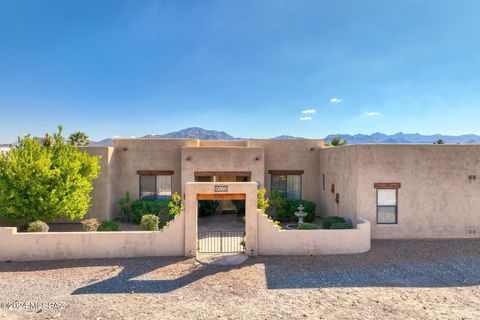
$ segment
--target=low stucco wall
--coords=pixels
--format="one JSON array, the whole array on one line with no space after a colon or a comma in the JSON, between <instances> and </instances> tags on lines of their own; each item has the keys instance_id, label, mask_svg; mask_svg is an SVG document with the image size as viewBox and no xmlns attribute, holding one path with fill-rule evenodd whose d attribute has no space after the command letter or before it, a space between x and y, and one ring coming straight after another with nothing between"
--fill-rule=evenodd
<instances>
[{"instance_id":1,"label":"low stucco wall","mask_svg":"<svg viewBox=\"0 0 480 320\"><path fill-rule=\"evenodd\" d=\"M184 214L176 217L169 225L159 232L140 231L120 232L58 232L36 233L17 233L16 228L0 228L0 261L29 261L98 258L140 257L157 256L184 256Z\"/></svg>"},{"instance_id":2,"label":"low stucco wall","mask_svg":"<svg viewBox=\"0 0 480 320\"><path fill-rule=\"evenodd\" d=\"M282 230L273 224L273 221L269 220L267 215L260 213L258 215L258 251L259 255L314 255L337 254L349 254L366 252L370 250L371 243L370 238L370 224L369 220L358 218L357 229L339 230Z\"/></svg>"}]
</instances>

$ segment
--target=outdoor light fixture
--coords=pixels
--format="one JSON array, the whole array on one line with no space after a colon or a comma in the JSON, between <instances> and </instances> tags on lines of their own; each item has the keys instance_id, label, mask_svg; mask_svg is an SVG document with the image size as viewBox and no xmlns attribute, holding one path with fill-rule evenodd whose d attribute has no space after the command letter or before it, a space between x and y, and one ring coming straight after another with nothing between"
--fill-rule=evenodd
<instances>
[{"instance_id":1,"label":"outdoor light fixture","mask_svg":"<svg viewBox=\"0 0 480 320\"><path fill-rule=\"evenodd\" d=\"M252 248L251 250L251 256L255 255L254 254L254 250Z\"/></svg>"},{"instance_id":2,"label":"outdoor light fixture","mask_svg":"<svg viewBox=\"0 0 480 320\"><path fill-rule=\"evenodd\" d=\"M316 148L312 147L311 146L310 151L314 151L315 149Z\"/></svg>"},{"instance_id":3,"label":"outdoor light fixture","mask_svg":"<svg viewBox=\"0 0 480 320\"><path fill-rule=\"evenodd\" d=\"M188 155L186 158L186 161L190 161L191 159L190 155L189 157Z\"/></svg>"},{"instance_id":4,"label":"outdoor light fixture","mask_svg":"<svg viewBox=\"0 0 480 320\"><path fill-rule=\"evenodd\" d=\"M260 157L255 157L255 160L258 161L260 160Z\"/></svg>"},{"instance_id":5,"label":"outdoor light fixture","mask_svg":"<svg viewBox=\"0 0 480 320\"><path fill-rule=\"evenodd\" d=\"M338 205L339 204L340 198L340 197L339 193L336 193L335 201Z\"/></svg>"},{"instance_id":6,"label":"outdoor light fixture","mask_svg":"<svg viewBox=\"0 0 480 320\"><path fill-rule=\"evenodd\" d=\"M332 194L335 193L335 186L333 183L331 187L331 192Z\"/></svg>"}]
</instances>

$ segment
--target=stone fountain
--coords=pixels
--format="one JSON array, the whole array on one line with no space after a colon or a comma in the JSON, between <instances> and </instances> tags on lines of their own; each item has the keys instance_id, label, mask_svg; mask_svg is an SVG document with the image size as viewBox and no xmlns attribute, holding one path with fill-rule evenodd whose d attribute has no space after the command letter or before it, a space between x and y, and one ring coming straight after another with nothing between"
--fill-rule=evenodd
<instances>
[{"instance_id":1,"label":"stone fountain","mask_svg":"<svg viewBox=\"0 0 480 320\"><path fill-rule=\"evenodd\" d=\"M300 205L297 209L298 211L294 213L297 218L299 219L298 222L299 223L292 224L288 224L286 227L287 230L294 230L298 229L298 225L305 223L303 219L309 214L305 212L302 211L305 209L301 203Z\"/></svg>"},{"instance_id":2,"label":"stone fountain","mask_svg":"<svg viewBox=\"0 0 480 320\"><path fill-rule=\"evenodd\" d=\"M304 222L304 220L303 220L307 215L309 213L303 212L304 208L302 204L300 204L300 205L297 209L299 210L293 214L299 219L298 224L303 224Z\"/></svg>"}]
</instances>

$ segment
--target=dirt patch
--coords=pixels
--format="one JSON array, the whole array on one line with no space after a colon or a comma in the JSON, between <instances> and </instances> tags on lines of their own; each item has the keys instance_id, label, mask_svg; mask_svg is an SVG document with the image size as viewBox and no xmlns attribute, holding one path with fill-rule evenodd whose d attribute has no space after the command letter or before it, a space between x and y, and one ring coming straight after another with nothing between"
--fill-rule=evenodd
<instances>
[{"instance_id":1,"label":"dirt patch","mask_svg":"<svg viewBox=\"0 0 480 320\"><path fill-rule=\"evenodd\" d=\"M81 319L135 319L143 317L157 319L277 319L480 319L480 240L448 240L444 241L374 241L372 250L366 254L311 257L254 257L237 266L201 265L195 259L175 258L107 259L40 262L0 263L0 302L49 302L65 305L60 309L24 309L18 310L0 309L0 318L11 319Z\"/></svg>"}]
</instances>

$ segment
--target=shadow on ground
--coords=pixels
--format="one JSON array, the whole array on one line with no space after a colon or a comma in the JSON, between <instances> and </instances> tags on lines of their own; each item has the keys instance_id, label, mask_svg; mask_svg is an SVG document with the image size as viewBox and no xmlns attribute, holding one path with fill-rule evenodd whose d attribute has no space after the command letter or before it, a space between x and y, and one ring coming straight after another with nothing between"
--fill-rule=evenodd
<instances>
[{"instance_id":1,"label":"shadow on ground","mask_svg":"<svg viewBox=\"0 0 480 320\"><path fill-rule=\"evenodd\" d=\"M201 265L195 263L195 259L177 258L106 259L45 262L24 262L0 263L0 272L21 272L63 268L72 268L98 266L118 266L122 268L118 274L110 278L84 286L75 290L74 295L86 294L131 293L166 293L196 282L205 277L211 277L220 272L232 271L241 273L242 269L256 265L258 272L264 272L268 289L307 288L372 287L455 287L480 285L480 239L476 240L461 240L377 241L373 242L371 251L363 254L350 255L269 257L263 256L250 258L242 264L235 266ZM175 267L188 265L187 271L180 277L172 279L141 279L144 275L161 268L170 266ZM157 274L162 275L161 271Z\"/></svg>"}]
</instances>

